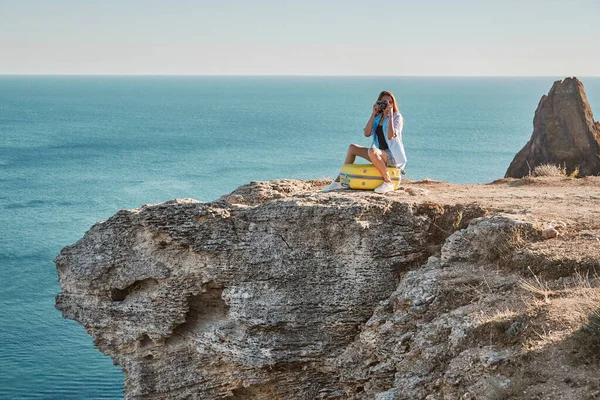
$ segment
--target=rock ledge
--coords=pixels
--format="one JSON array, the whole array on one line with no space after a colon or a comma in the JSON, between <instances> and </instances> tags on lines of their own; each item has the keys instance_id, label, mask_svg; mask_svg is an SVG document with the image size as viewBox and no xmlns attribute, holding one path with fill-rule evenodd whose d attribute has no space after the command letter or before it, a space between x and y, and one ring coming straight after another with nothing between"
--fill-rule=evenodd
<instances>
[{"instance_id":1,"label":"rock ledge","mask_svg":"<svg viewBox=\"0 0 600 400\"><path fill-rule=\"evenodd\" d=\"M563 181L530 179L526 181L503 180L490 185L452 185L441 182L415 182L388 196L348 191L318 193L325 182L284 180L249 184L210 204L184 199L119 212L108 220L94 225L79 242L62 250L56 261L62 291L55 302L65 317L82 323L101 351L109 355L126 372L126 399L445 399L490 398L495 393L525 393L531 399L582 399L600 389L574 344L583 322L571 320L552 323L552 317L576 291L562 293L548 303L536 301L537 294L522 290L521 282L530 282L532 274L550 286L570 287L576 274L598 268L598 244L591 239L600 232L599 226L588 210L600 210L600 179ZM541 233L552 223L559 236L545 241ZM542 326L551 327L556 340L540 340ZM567 196L581 195L581 185L586 185L586 198L572 205ZM548 203L536 209L540 198Z\"/></svg>"}]
</instances>

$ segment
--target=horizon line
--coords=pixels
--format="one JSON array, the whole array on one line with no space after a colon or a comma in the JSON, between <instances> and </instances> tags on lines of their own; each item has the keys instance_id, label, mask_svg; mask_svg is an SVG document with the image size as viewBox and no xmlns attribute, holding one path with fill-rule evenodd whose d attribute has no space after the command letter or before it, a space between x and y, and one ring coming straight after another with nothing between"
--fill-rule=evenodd
<instances>
[{"instance_id":1,"label":"horizon line","mask_svg":"<svg viewBox=\"0 0 600 400\"><path fill-rule=\"evenodd\" d=\"M76 77L80 76L99 77L358 77L381 78L399 78L403 77L420 78L487 78L555 78L560 77L565 75L377 75L355 74L343 74L339 75L327 74L159 74L122 74L80 73L0 73L0 77L14 77L18 76L25 77L45 76L50 77ZM598 78L600 75L578 75L583 78ZM564 77L576 77L576 75L568 75Z\"/></svg>"}]
</instances>

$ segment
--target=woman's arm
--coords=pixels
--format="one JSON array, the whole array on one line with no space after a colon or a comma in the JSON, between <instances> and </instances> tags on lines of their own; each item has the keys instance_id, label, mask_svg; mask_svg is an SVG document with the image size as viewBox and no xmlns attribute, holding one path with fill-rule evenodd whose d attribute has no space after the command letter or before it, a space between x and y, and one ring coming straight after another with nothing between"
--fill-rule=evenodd
<instances>
[{"instance_id":1,"label":"woman's arm","mask_svg":"<svg viewBox=\"0 0 600 400\"><path fill-rule=\"evenodd\" d=\"M378 113L378 109L376 105L374 105L373 108L372 114L366 125L364 129L364 136L368 137L371 136L372 132L372 127L374 118L377 114Z\"/></svg>"},{"instance_id":2,"label":"woman's arm","mask_svg":"<svg viewBox=\"0 0 600 400\"><path fill-rule=\"evenodd\" d=\"M392 114L388 119L387 140L391 140L396 137L400 134L402 130L403 120L401 114L392 112Z\"/></svg>"}]
</instances>

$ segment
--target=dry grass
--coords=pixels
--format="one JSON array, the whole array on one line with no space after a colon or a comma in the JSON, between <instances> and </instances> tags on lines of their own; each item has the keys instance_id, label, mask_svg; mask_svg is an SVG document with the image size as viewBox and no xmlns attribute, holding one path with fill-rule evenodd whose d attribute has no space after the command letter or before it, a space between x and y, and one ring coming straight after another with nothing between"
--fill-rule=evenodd
<instances>
[{"instance_id":1,"label":"dry grass","mask_svg":"<svg viewBox=\"0 0 600 400\"><path fill-rule=\"evenodd\" d=\"M544 347L551 343L561 341L571 335L578 352L587 363L600 361L600 277L595 274L591 277L587 274L576 273L569 285L563 288L552 289L548 283L542 280L532 272L533 279L520 279L519 287L534 296L528 300L529 312L532 319L532 330L537 336L535 347Z\"/></svg>"},{"instance_id":2,"label":"dry grass","mask_svg":"<svg viewBox=\"0 0 600 400\"><path fill-rule=\"evenodd\" d=\"M558 165L548 164L542 164L535 167L531 173L531 176L536 177L566 177L567 173L566 168Z\"/></svg>"},{"instance_id":3,"label":"dry grass","mask_svg":"<svg viewBox=\"0 0 600 400\"><path fill-rule=\"evenodd\" d=\"M600 362L600 287L595 286L600 279L597 275L592 279L580 275L580 302L576 308L576 311L581 317L585 321L579 330L575 333L574 338L579 346L580 353L587 362Z\"/></svg>"},{"instance_id":4,"label":"dry grass","mask_svg":"<svg viewBox=\"0 0 600 400\"><path fill-rule=\"evenodd\" d=\"M534 278L532 279L525 279L521 278L519 282L519 286L523 289L531 293L538 295L543 296L546 303L550 303L549 298L552 295L556 294L556 292L551 290L546 282L542 282L539 277L532 272L530 267L528 267Z\"/></svg>"},{"instance_id":5,"label":"dry grass","mask_svg":"<svg viewBox=\"0 0 600 400\"><path fill-rule=\"evenodd\" d=\"M580 168L578 165L569 175L570 178L577 178L579 175Z\"/></svg>"},{"instance_id":6,"label":"dry grass","mask_svg":"<svg viewBox=\"0 0 600 400\"><path fill-rule=\"evenodd\" d=\"M572 284L561 289L551 289L549 284L541 279L529 269L534 278L531 279L520 279L519 283L519 287L524 290L535 295L543 297L545 304L551 304L550 298L555 297L562 298L563 308L566 301L570 304L568 312L586 316L593 310L600 307L600 288L596 286L600 283L600 278L596 274L592 277L587 274L575 273Z\"/></svg>"}]
</instances>

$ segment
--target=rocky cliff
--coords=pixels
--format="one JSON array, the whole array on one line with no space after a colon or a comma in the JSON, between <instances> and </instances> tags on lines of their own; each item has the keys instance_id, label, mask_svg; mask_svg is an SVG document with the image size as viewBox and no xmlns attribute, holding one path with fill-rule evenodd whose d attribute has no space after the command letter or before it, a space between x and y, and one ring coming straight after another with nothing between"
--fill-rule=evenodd
<instances>
[{"instance_id":1,"label":"rocky cliff","mask_svg":"<svg viewBox=\"0 0 600 400\"><path fill-rule=\"evenodd\" d=\"M544 164L551 164L564 166L569 175L578 170L578 176L592 176L600 174L600 123L594 121L592 111L587 99L582 82L575 78L567 78L562 81L556 81L547 95L543 96L540 101L533 120L534 129L531 138L522 150L518 152L507 171L505 177L521 178L529 175L535 167Z\"/></svg>"},{"instance_id":2,"label":"rocky cliff","mask_svg":"<svg viewBox=\"0 0 600 400\"><path fill-rule=\"evenodd\" d=\"M65 316L82 324L103 353L108 354L126 373L125 392L128 399L562 399L593 399L600 395L599 368L600 331L588 319L600 302L594 270L599 268L600 244L600 178L572 179L540 178L520 180L504 179L489 185L453 185L432 181L407 183L398 191L382 197L371 192L340 191L320 194L321 181L276 181L251 183L212 203L184 199L123 211L91 228L80 241L64 249L55 260L62 289L55 304Z\"/></svg>"}]
</instances>

